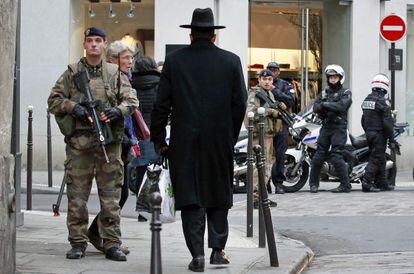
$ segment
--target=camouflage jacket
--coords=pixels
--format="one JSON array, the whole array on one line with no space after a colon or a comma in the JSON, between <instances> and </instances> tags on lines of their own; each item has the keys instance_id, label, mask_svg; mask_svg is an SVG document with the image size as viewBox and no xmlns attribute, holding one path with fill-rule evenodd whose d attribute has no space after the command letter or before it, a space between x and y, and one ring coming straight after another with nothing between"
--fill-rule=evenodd
<instances>
[{"instance_id":1,"label":"camouflage jacket","mask_svg":"<svg viewBox=\"0 0 414 274\"><path fill-rule=\"evenodd\" d=\"M74 128L73 134L65 135L65 142L70 144L77 149L89 148L97 144L92 125L76 120L70 119L74 106L78 103L84 102L87 98L77 89L72 76L82 69L87 68L90 78L90 87L92 95L95 101L100 101L103 108L115 107L119 108L124 116L130 115L138 105L138 101L127 77L123 73L119 74L118 66L103 61L101 66L93 67L89 67L83 57L78 63L69 65L68 68L59 78L52 89L48 101L49 111L57 117L69 117L65 121L66 124L72 121ZM120 143L122 140L124 125L123 118L118 120L111 122L111 127L115 143Z\"/></svg>"},{"instance_id":2,"label":"camouflage jacket","mask_svg":"<svg viewBox=\"0 0 414 274\"><path fill-rule=\"evenodd\" d=\"M281 131L281 120L273 117L271 113L271 109L268 105L261 102L260 99L255 96L257 92L261 91L265 91L272 100L275 100L274 96L271 90L267 91L258 86L249 90L249 94L247 104L248 102L244 123L247 129L248 125L248 120L247 113L251 111L255 114L254 117L254 136L257 136L258 132L258 126L259 116L256 110L260 107L265 107L264 131L266 136L272 135L276 132Z\"/></svg>"}]
</instances>

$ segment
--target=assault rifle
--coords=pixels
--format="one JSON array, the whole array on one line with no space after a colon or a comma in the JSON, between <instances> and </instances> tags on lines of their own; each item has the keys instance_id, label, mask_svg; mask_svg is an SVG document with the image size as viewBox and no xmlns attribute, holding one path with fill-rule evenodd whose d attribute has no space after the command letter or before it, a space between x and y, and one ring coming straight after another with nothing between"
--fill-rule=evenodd
<instances>
[{"instance_id":1,"label":"assault rifle","mask_svg":"<svg viewBox=\"0 0 414 274\"><path fill-rule=\"evenodd\" d=\"M255 94L255 96L258 98L263 102L268 104L270 108L277 110L280 114L282 120L291 128L293 127L293 125L295 122L293 118L290 113L286 110L281 109L279 106L280 102L275 100L275 101L270 98L269 97L264 91L260 91Z\"/></svg>"},{"instance_id":2,"label":"assault rifle","mask_svg":"<svg viewBox=\"0 0 414 274\"><path fill-rule=\"evenodd\" d=\"M92 96L89 84L90 81L88 73L86 70L81 70L73 76L74 82L78 89L86 98L86 102L81 103L85 105L93 121L93 127L105 157L106 162L109 163L109 159L106 151L105 146L113 141L112 131L108 123L103 123L99 118L98 114L102 105L101 101L95 101ZM104 124L104 127L101 125Z\"/></svg>"}]
</instances>

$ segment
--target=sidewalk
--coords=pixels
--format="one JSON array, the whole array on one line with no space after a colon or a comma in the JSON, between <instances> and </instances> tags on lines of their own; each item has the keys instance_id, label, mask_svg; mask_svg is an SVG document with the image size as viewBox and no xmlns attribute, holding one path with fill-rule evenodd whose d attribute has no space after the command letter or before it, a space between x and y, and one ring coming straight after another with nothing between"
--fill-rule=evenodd
<instances>
[{"instance_id":1,"label":"sidewalk","mask_svg":"<svg viewBox=\"0 0 414 274\"><path fill-rule=\"evenodd\" d=\"M87 274L98 273L150 273L150 258L151 236L149 223L138 223L136 219L122 218L121 222L124 245L128 246L131 252L128 256L128 262L116 262L105 259L104 255L99 252L89 245L84 259L76 260L66 260L65 255L70 246L67 241L67 231L65 222L66 214L54 218L50 212L30 211L25 211L25 223L23 227L17 228L17 273L83 273ZM231 263L227 266L211 266L208 259L211 251L206 247L206 273L297 273L304 269L313 258L313 252L301 242L277 235L277 248L280 268L270 267L268 252L267 248L257 248L257 238L245 238L245 227L230 225L229 238L226 251ZM191 257L186 247L181 228L181 221L178 214L176 223L163 224L161 234L162 262L163 273L179 274L184 273L194 273L186 269ZM244 207L236 207L230 214L240 214Z\"/></svg>"}]
</instances>

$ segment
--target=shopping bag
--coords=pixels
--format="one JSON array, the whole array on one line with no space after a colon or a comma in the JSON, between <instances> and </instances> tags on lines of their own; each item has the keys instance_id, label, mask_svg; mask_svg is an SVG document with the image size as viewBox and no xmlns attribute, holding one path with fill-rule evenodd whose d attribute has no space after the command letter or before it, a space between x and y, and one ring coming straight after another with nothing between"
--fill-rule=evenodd
<instances>
[{"instance_id":1,"label":"shopping bag","mask_svg":"<svg viewBox=\"0 0 414 274\"><path fill-rule=\"evenodd\" d=\"M169 223L175 221L175 203L171 181L167 162L165 160L160 163L153 164L148 166L141 185L138 195L137 208L138 213L147 219L151 219L151 211L150 197L153 192L159 192L162 198L160 219L162 223Z\"/></svg>"},{"instance_id":2,"label":"shopping bag","mask_svg":"<svg viewBox=\"0 0 414 274\"><path fill-rule=\"evenodd\" d=\"M162 223L167 223L174 222L175 220L175 202L174 198L172 185L169 171L168 166L162 166L162 168L158 185L160 193L162 198L161 209L161 213L160 217Z\"/></svg>"}]
</instances>

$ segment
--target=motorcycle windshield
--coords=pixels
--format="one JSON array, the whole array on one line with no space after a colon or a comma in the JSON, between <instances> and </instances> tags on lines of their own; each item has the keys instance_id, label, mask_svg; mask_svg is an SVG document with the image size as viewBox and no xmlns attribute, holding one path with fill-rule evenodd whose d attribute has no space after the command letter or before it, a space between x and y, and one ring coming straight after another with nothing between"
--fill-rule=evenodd
<instances>
[{"instance_id":1,"label":"motorcycle windshield","mask_svg":"<svg viewBox=\"0 0 414 274\"><path fill-rule=\"evenodd\" d=\"M313 110L314 100L313 100L309 102L310 103L306 105L297 115L302 116L300 117L305 117L311 114L312 112L313 114Z\"/></svg>"}]
</instances>

